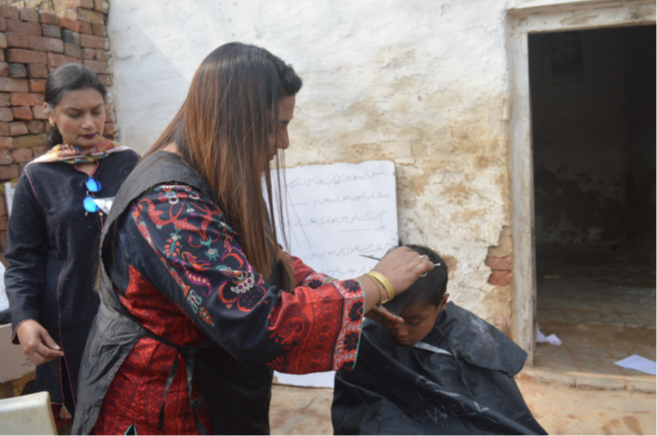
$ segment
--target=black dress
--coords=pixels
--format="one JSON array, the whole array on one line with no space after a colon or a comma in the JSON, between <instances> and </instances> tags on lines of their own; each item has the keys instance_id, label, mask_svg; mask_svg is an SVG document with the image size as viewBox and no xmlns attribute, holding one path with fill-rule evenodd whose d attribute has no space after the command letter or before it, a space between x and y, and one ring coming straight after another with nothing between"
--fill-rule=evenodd
<instances>
[{"instance_id":1,"label":"black dress","mask_svg":"<svg viewBox=\"0 0 657 436\"><path fill-rule=\"evenodd\" d=\"M17 184L8 225L8 240L5 256L9 263L5 275L5 285L9 299L14 333L11 341L17 344L16 328L25 320L37 320L64 350L65 356L37 366L35 386L36 391L49 391L52 403L64 404L64 381L68 380L67 397L74 397L77 390L78 372L88 332L99 305L99 298L94 289L97 276L97 257L99 240L105 217L103 213L86 213L82 203L87 194L85 183L89 176L70 163L30 163L22 173ZM98 198L114 197L123 182L139 160L139 155L131 150L113 153L99 161L91 177L101 182L102 189L91 196Z\"/></svg>"}]
</instances>

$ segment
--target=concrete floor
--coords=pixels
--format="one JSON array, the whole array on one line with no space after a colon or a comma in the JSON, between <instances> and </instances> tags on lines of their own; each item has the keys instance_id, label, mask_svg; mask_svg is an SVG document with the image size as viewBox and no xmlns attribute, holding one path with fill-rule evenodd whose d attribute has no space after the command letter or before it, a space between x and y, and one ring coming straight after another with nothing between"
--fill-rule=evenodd
<instances>
[{"instance_id":1,"label":"concrete floor","mask_svg":"<svg viewBox=\"0 0 657 436\"><path fill-rule=\"evenodd\" d=\"M524 398L535 417L549 434L656 434L655 395L637 392L593 390L570 388L559 383L546 384L521 376L517 380ZM333 433L330 417L330 408L333 394L332 389L294 387L278 385L274 385L270 416L271 430L272 434L296 435L303 434L315 434L328 435Z\"/></svg>"},{"instance_id":2,"label":"concrete floor","mask_svg":"<svg viewBox=\"0 0 657 436\"><path fill-rule=\"evenodd\" d=\"M555 334L564 342L561 347L545 344L537 344L534 360L536 366L562 371L575 371L616 376L644 376L640 372L615 366L614 362L635 354L655 361L655 261L634 258L628 251L623 249L574 247L569 249L537 248L537 315L539 328L546 335Z\"/></svg>"}]
</instances>

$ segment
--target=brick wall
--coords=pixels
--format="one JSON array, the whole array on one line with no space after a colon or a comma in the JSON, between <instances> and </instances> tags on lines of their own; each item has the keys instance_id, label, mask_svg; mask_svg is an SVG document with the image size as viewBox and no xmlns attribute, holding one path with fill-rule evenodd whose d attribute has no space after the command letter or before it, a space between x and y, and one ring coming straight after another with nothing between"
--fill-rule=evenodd
<instances>
[{"instance_id":1,"label":"brick wall","mask_svg":"<svg viewBox=\"0 0 657 436\"><path fill-rule=\"evenodd\" d=\"M81 63L96 73L108 89L108 103L105 136L113 140L117 132L114 113L110 102L112 80L108 64L109 50L105 21L108 6L107 2L90 0L14 1L0 0L0 195L0 252L4 252L6 243L7 215L4 194L4 182L18 177L26 163L46 152L47 119L43 112L45 82L48 74L58 67L67 63ZM14 5L27 6L20 8Z\"/></svg>"}]
</instances>

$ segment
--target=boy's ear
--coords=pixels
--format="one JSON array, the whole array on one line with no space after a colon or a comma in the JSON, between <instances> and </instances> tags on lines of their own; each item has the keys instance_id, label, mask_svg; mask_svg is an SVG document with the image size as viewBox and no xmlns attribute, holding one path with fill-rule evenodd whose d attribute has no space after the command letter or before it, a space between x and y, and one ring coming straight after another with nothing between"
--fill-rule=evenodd
<instances>
[{"instance_id":1,"label":"boy's ear","mask_svg":"<svg viewBox=\"0 0 657 436\"><path fill-rule=\"evenodd\" d=\"M441 312L445 309L450 295L446 293L440 303L439 308L439 312Z\"/></svg>"}]
</instances>

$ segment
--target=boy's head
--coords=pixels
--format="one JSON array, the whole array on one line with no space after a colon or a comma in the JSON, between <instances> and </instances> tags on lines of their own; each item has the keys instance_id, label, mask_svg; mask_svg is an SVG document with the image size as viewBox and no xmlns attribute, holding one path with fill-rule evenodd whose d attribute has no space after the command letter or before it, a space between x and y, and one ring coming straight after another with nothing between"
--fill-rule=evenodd
<instances>
[{"instance_id":1,"label":"boy's head","mask_svg":"<svg viewBox=\"0 0 657 436\"><path fill-rule=\"evenodd\" d=\"M448 271L445 261L436 253L427 247L416 245L406 245L419 254L427 257L432 263L441 265L436 266L423 277L419 278L412 286L384 306L388 311L399 316L405 321L401 324L386 323L386 328L401 345L411 346L420 341L431 332L439 315L445 308L449 295L445 293L448 279Z\"/></svg>"}]
</instances>

